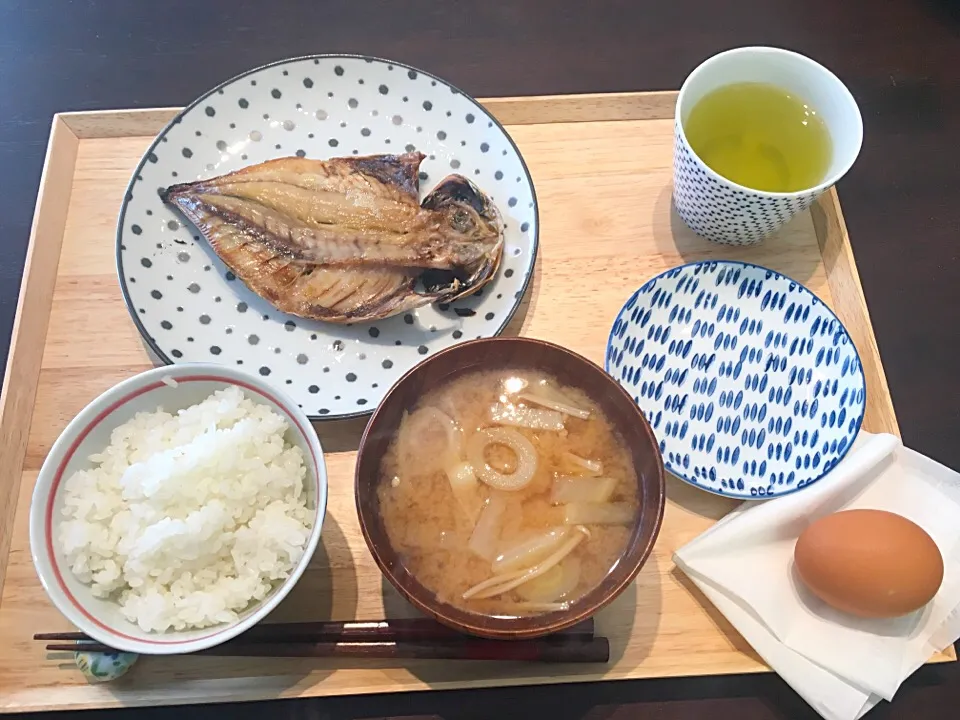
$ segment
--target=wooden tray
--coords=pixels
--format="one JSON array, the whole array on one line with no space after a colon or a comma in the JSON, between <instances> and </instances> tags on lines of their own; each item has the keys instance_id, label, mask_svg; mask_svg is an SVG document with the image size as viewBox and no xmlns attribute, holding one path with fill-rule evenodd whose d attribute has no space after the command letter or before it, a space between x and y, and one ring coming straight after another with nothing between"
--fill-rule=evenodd
<instances>
[{"instance_id":1,"label":"wooden tray","mask_svg":"<svg viewBox=\"0 0 960 720\"><path fill-rule=\"evenodd\" d=\"M48 656L31 633L70 629L48 601L32 567L28 538L28 508L35 478L48 449L69 420L97 393L154 364L129 318L118 287L114 256L116 217L125 186L142 153L176 109L60 114L54 120L34 223L0 413L0 710L12 711L220 701L763 671L764 663L671 562L672 553L728 512L735 504L668 478L668 503L656 550L634 584L597 617L598 632L611 639L612 659L608 666L545 666L489 663L336 661L290 659L146 658L121 682L87 685L67 655ZM837 197L833 191L760 248L729 248L695 238L671 210L671 165L675 92L656 93L493 99L484 103L506 126L521 149L534 178L541 209L541 248L531 288L508 331L558 342L602 364L609 327L624 300L648 278L672 266L706 258L742 259L765 265L803 282L838 313L859 349L867 378L866 430L899 433ZM412 612L383 581L360 535L352 491L355 451L365 420L360 419L315 425L327 454L331 496L320 549L300 584L270 619L366 619L405 615Z\"/></svg>"}]
</instances>

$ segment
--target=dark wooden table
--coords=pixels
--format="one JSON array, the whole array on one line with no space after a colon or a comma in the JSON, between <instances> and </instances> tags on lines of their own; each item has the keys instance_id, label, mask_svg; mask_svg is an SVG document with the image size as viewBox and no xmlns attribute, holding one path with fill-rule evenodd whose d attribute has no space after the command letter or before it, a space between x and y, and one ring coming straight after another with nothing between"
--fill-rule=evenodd
<instances>
[{"instance_id":1,"label":"dark wooden table","mask_svg":"<svg viewBox=\"0 0 960 720\"><path fill-rule=\"evenodd\" d=\"M864 112L865 142L859 161L839 190L905 443L953 468L960 468L960 332L956 318L960 304L960 142L960 5L957 0L592 0L528 0L465 2L422 0L168 0L159 3L118 0L5 0L0 7L0 358L5 358L50 118L55 111L183 105L216 83L250 67L289 56L321 52L358 52L393 58L439 73L475 96L675 89L698 62L721 49L748 44L773 44L809 54L834 70L849 86ZM818 717L776 676L764 675L482 691L422 693L211 708L159 709L93 714L142 720L205 717L353 717L400 716L566 718L728 718L766 720ZM894 703L874 710L870 719L957 717L960 712L960 664L924 668L903 686Z\"/></svg>"}]
</instances>

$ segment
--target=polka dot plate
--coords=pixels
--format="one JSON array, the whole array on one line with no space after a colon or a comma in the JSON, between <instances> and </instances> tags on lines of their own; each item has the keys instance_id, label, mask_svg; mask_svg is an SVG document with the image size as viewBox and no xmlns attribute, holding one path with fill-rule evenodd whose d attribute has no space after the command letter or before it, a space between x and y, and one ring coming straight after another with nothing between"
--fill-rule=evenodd
<instances>
[{"instance_id":1,"label":"polka dot plate","mask_svg":"<svg viewBox=\"0 0 960 720\"><path fill-rule=\"evenodd\" d=\"M845 328L829 308L800 283L771 270L742 262L708 261L679 266L653 278L631 296L614 321L606 352L605 369L624 386L647 416L657 436L667 470L691 484L714 493L744 499L768 498L794 492L822 478L845 456L860 429L865 411L865 380L859 356Z\"/></svg>"},{"instance_id":2,"label":"polka dot plate","mask_svg":"<svg viewBox=\"0 0 960 720\"><path fill-rule=\"evenodd\" d=\"M137 327L156 354L165 362L216 362L258 373L285 390L313 418L348 417L372 411L395 380L426 356L460 341L496 335L506 326L518 306L531 275L537 251L538 221L534 187L521 155L506 131L473 99L437 77L398 63L361 56L312 56L273 63L233 78L192 103L161 132L136 169L121 209L117 235L117 264L123 294ZM426 154L420 173L421 197L452 172L466 176L495 201L505 221L504 256L496 279L475 294L451 304L433 305L380 321L349 326L328 324L283 314L247 288L225 267L191 223L160 200L159 192L170 185L216 176L277 157L300 156L316 158L414 151Z\"/></svg>"}]
</instances>

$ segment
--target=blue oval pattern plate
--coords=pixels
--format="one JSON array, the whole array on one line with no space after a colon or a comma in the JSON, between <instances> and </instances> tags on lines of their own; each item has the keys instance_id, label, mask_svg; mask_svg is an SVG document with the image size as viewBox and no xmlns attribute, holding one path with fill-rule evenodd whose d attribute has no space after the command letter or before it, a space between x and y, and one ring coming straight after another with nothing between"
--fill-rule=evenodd
<instances>
[{"instance_id":1,"label":"blue oval pattern plate","mask_svg":"<svg viewBox=\"0 0 960 720\"><path fill-rule=\"evenodd\" d=\"M604 368L628 390L648 418L659 441L666 470L695 486L718 494L745 499L768 498L794 492L820 479L845 456L860 428L865 410L865 381L859 356L845 328L830 309L802 284L767 268L734 261L708 261L679 266L650 280L630 297L615 320L608 343Z\"/></svg>"}]
</instances>

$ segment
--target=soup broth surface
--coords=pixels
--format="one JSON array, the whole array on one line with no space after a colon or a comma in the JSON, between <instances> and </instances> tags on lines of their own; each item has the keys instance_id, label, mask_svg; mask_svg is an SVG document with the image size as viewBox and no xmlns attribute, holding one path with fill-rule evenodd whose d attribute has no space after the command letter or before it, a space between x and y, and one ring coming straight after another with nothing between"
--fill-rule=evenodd
<instances>
[{"instance_id":1,"label":"soup broth surface","mask_svg":"<svg viewBox=\"0 0 960 720\"><path fill-rule=\"evenodd\" d=\"M404 418L383 459L378 489L380 511L390 541L408 571L443 602L470 612L503 616L519 616L564 609L597 586L615 565L627 546L639 509L637 482L629 452L599 407L580 390L560 385L554 378L530 371L503 372L479 371L461 375L428 393Z\"/></svg>"}]
</instances>

